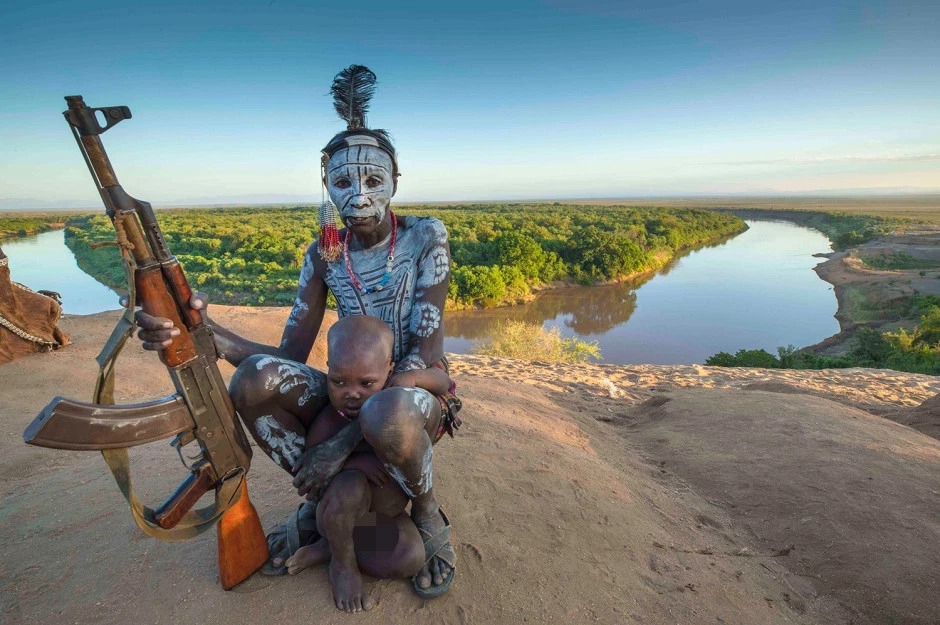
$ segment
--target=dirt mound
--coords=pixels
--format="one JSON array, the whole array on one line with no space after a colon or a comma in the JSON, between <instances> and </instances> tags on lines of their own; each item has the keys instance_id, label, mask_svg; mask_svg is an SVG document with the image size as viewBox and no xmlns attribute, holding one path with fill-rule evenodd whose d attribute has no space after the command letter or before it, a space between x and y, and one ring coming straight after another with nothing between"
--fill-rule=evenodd
<instances>
[{"instance_id":1,"label":"dirt mound","mask_svg":"<svg viewBox=\"0 0 940 625\"><path fill-rule=\"evenodd\" d=\"M908 426L940 441L940 395L925 400L919 407L894 412L884 415L889 419Z\"/></svg>"},{"instance_id":2,"label":"dirt mound","mask_svg":"<svg viewBox=\"0 0 940 625\"><path fill-rule=\"evenodd\" d=\"M676 476L677 484L684 484L729 513L735 527L754 537L754 550L737 554L783 565L793 574L813 581L816 597L830 596L851 611L855 623L936 623L940 610L940 546L940 442L902 426L822 398L795 395L782 402L779 395L763 392L740 393L718 391L677 391L654 409L655 419L641 406L637 411L637 422L627 425L631 439ZM812 598L793 592L789 599L807 605Z\"/></svg>"}]
</instances>

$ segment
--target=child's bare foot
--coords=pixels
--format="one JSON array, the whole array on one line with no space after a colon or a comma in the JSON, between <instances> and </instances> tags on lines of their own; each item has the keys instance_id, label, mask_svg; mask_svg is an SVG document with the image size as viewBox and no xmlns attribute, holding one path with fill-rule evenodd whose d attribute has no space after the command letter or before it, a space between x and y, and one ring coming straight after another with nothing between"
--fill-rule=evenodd
<instances>
[{"instance_id":1,"label":"child's bare foot","mask_svg":"<svg viewBox=\"0 0 940 625\"><path fill-rule=\"evenodd\" d=\"M373 602L368 593L364 592L361 575L354 559L350 567L335 557L330 561L329 576L333 591L334 599L337 609L348 612L355 612L372 610Z\"/></svg>"},{"instance_id":2,"label":"child's bare foot","mask_svg":"<svg viewBox=\"0 0 940 625\"><path fill-rule=\"evenodd\" d=\"M324 537L314 543L300 548L284 563L287 567L289 574L295 575L307 568L325 563L329 560L330 554L328 543Z\"/></svg>"}]
</instances>

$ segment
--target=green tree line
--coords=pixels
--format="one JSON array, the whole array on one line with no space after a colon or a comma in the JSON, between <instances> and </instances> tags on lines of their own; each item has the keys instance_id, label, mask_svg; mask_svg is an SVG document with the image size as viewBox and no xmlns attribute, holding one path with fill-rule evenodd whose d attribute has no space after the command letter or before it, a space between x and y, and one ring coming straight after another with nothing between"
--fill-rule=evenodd
<instances>
[{"instance_id":1,"label":"green tree line","mask_svg":"<svg viewBox=\"0 0 940 625\"><path fill-rule=\"evenodd\" d=\"M557 280L573 280L584 284L617 280L641 272L658 269L683 250L715 242L746 230L746 224L737 217L696 209L668 209L652 207L618 207L530 205L396 206L396 213L439 217L448 228L453 262L448 306L452 308L492 306L522 300L536 289ZM214 302L239 304L289 305L295 297L296 283L305 250L317 233L317 210L312 207L160 210L157 215L170 248L180 260L194 288L207 292ZM115 248L92 249L93 244L114 240L113 228L104 215L85 216L70 221L66 231L66 244L73 250L81 268L109 286L120 288L124 282L119 255Z\"/></svg>"},{"instance_id":2,"label":"green tree line","mask_svg":"<svg viewBox=\"0 0 940 625\"><path fill-rule=\"evenodd\" d=\"M25 237L64 227L68 220L76 217L75 213L64 214L60 213L11 213L7 214L0 214L0 240Z\"/></svg>"}]
</instances>

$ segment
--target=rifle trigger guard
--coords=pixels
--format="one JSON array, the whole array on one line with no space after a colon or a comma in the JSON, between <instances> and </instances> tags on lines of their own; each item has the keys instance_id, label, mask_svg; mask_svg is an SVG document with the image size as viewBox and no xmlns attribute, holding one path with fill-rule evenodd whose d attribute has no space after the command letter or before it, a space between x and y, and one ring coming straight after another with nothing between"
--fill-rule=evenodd
<instances>
[{"instance_id":1,"label":"rifle trigger guard","mask_svg":"<svg viewBox=\"0 0 940 625\"><path fill-rule=\"evenodd\" d=\"M183 447L195 441L195 436L190 429L177 435L170 441L170 445L174 447L177 452L182 465L190 471L194 471L193 466L187 464L183 456L182 451ZM188 458L192 461L201 459L202 454Z\"/></svg>"}]
</instances>

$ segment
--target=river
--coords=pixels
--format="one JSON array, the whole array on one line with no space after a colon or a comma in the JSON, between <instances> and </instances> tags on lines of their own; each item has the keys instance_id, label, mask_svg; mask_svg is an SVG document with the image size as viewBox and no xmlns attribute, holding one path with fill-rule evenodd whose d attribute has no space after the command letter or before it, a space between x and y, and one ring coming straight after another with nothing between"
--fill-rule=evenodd
<instances>
[{"instance_id":1,"label":"river","mask_svg":"<svg viewBox=\"0 0 940 625\"><path fill-rule=\"evenodd\" d=\"M468 353L474 342L489 336L494 325L501 320L518 320L559 328L563 336L598 342L605 364L680 364L703 363L706 358L720 351L733 353L740 349L764 349L775 354L777 347L791 345L799 347L813 344L840 331L835 317L837 302L831 285L819 279L812 268L821 261L812 254L832 251L829 240L817 231L787 222L748 220L749 230L718 245L692 251L651 276L610 286L564 288L548 291L529 304L490 310L449 312L446 321L445 352Z\"/></svg>"},{"instance_id":2,"label":"river","mask_svg":"<svg viewBox=\"0 0 940 625\"><path fill-rule=\"evenodd\" d=\"M56 230L24 238L0 241L0 246L9 258L10 275L12 279L34 290L42 289L58 292L61 296L64 313L84 315L119 308L118 295L111 289L96 281L78 267L75 257L64 243L64 230Z\"/></svg>"},{"instance_id":3,"label":"river","mask_svg":"<svg viewBox=\"0 0 940 625\"><path fill-rule=\"evenodd\" d=\"M653 275L615 285L556 289L542 293L532 303L508 308L447 312L445 352L468 353L474 342L486 338L496 323L509 318L560 328L563 336L599 342L604 362L614 364L648 363L657 364L701 363L715 352L762 348L776 354L777 346L813 344L838 332L837 303L830 285L820 280L812 269L820 260L812 254L831 251L828 239L817 231L787 222L748 220L749 230L721 244L692 251ZM0 244L9 257L12 278L34 289L48 289L61 293L66 314L86 314L118 308L116 294L79 269L59 230Z\"/></svg>"}]
</instances>

